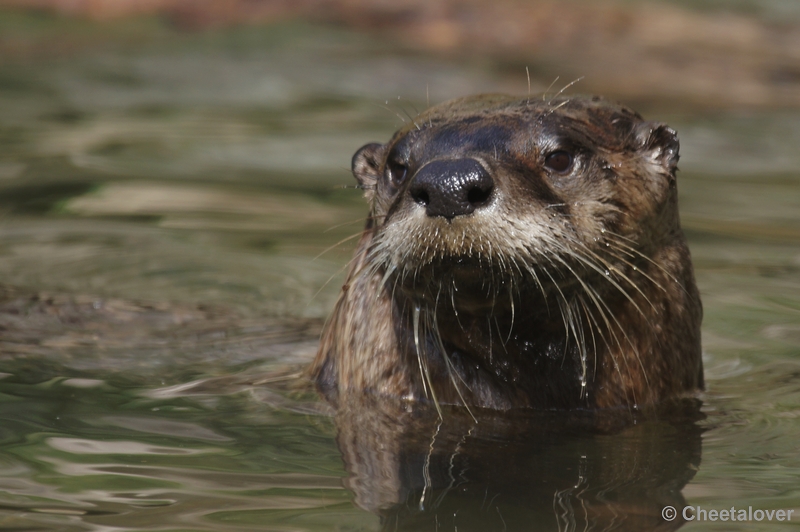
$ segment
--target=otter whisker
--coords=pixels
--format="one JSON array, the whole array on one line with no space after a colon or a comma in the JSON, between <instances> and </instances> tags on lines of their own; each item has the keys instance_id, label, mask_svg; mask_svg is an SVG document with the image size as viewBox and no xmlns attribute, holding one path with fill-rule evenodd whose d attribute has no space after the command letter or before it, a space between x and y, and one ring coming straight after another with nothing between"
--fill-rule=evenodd
<instances>
[{"instance_id":1,"label":"otter whisker","mask_svg":"<svg viewBox=\"0 0 800 532\"><path fill-rule=\"evenodd\" d=\"M455 318L458 325L465 334L467 331L466 326L465 328L461 321L455 299L455 293L456 289L455 285L455 281L451 276L450 281L450 285L449 289L452 308L453 314Z\"/></svg>"},{"instance_id":2,"label":"otter whisker","mask_svg":"<svg viewBox=\"0 0 800 532\"><path fill-rule=\"evenodd\" d=\"M411 108L415 111L416 115L419 115L420 113L419 109L414 105L412 101L408 100L406 100L406 103L411 106ZM400 96L397 97L398 101L400 101Z\"/></svg>"},{"instance_id":3,"label":"otter whisker","mask_svg":"<svg viewBox=\"0 0 800 532\"><path fill-rule=\"evenodd\" d=\"M324 230L323 234L327 233L338 228L360 222L362 223L373 217L361 217L359 218L340 223L329 227ZM361 231L361 235L367 232L367 229Z\"/></svg>"},{"instance_id":4,"label":"otter whisker","mask_svg":"<svg viewBox=\"0 0 800 532\"><path fill-rule=\"evenodd\" d=\"M587 287L585 292L590 298L599 312L601 317L606 325L606 329L611 335L622 352L622 345L615 331L614 327L609 320L609 315L621 332L638 359L638 351L636 347L632 342L624 329L608 307L603 299L597 294L595 290ZM620 379L623 380L622 372L616 357L611 350L609 356ZM631 371L628 365L627 358L623 357L623 361L626 371L630 375ZM634 401L636 401L636 395L634 389Z\"/></svg>"},{"instance_id":5,"label":"otter whisker","mask_svg":"<svg viewBox=\"0 0 800 532\"><path fill-rule=\"evenodd\" d=\"M562 357L562 367L569 351L569 344L570 334L575 334L575 328L569 303L565 300L562 304L562 300L558 300L559 307L565 324L565 330L564 351ZM577 336L576 338L576 344L577 342Z\"/></svg>"},{"instance_id":6,"label":"otter whisker","mask_svg":"<svg viewBox=\"0 0 800 532\"><path fill-rule=\"evenodd\" d=\"M610 271L616 274L621 278L629 283L642 295L653 308L656 308L653 304L641 290L639 290L639 286L625 273L621 271L602 256L588 248L585 244L579 243L583 252L594 257L597 261L601 263ZM657 288L665 292L667 291L661 284L639 268L636 265L615 253L609 252L609 254L613 259L623 263L634 271L640 274L649 281Z\"/></svg>"},{"instance_id":7,"label":"otter whisker","mask_svg":"<svg viewBox=\"0 0 800 532\"><path fill-rule=\"evenodd\" d=\"M657 310L657 308L647 295L645 295L638 285L634 282L628 276L606 261L601 257L587 248L582 243L577 243L581 248L583 252L589 254L602 264L607 269L603 273L608 272L609 274L613 273L628 283L637 291L654 310ZM605 275L605 279L609 279L609 275ZM576 253L576 256L581 254ZM644 313L640 310L645 317Z\"/></svg>"},{"instance_id":8,"label":"otter whisker","mask_svg":"<svg viewBox=\"0 0 800 532\"><path fill-rule=\"evenodd\" d=\"M407 109L398 103L398 106L407 117L412 124L414 125L417 130L421 130L421 128L412 115L409 113ZM401 100L400 96L397 97L398 102ZM419 113L415 108L415 112L416 110L418 115ZM388 106L388 102L387 100L387 104ZM414 107L412 104L412 108Z\"/></svg>"},{"instance_id":9,"label":"otter whisker","mask_svg":"<svg viewBox=\"0 0 800 532\"><path fill-rule=\"evenodd\" d=\"M556 77L542 94L542 101L544 102L546 99L547 92L551 89L560 78L560 76L556 76Z\"/></svg>"},{"instance_id":10,"label":"otter whisker","mask_svg":"<svg viewBox=\"0 0 800 532\"><path fill-rule=\"evenodd\" d=\"M649 383L646 370L640 356L637 348L631 343L632 350L642 370L642 372L646 385L649 386ZM651 306L655 310L657 310L655 306L628 277L623 275L624 278L633 285ZM645 320L645 321L652 329L653 324L647 315L638 306L634 304L635 307ZM619 286L614 283L613 283L630 301L630 298L626 292ZM590 261L586 260L587 265L591 266ZM580 258L578 253L575 257ZM613 320L617 321L615 316ZM627 337L627 333L623 332Z\"/></svg>"},{"instance_id":11,"label":"otter whisker","mask_svg":"<svg viewBox=\"0 0 800 532\"><path fill-rule=\"evenodd\" d=\"M566 100L551 109L549 113L548 113L544 116L549 116L562 107L566 106L570 101L571 100Z\"/></svg>"},{"instance_id":12,"label":"otter whisker","mask_svg":"<svg viewBox=\"0 0 800 532\"><path fill-rule=\"evenodd\" d=\"M426 110L430 108L430 102L429 85L430 84L426 83ZM432 124L430 116L429 117L429 126L432 126Z\"/></svg>"},{"instance_id":13,"label":"otter whisker","mask_svg":"<svg viewBox=\"0 0 800 532\"><path fill-rule=\"evenodd\" d=\"M491 318L488 314L486 317L487 323L487 329L488 339L489 349L488 347L489 355L489 364L491 365L493 362L493 350L492 331Z\"/></svg>"},{"instance_id":14,"label":"otter whisker","mask_svg":"<svg viewBox=\"0 0 800 532\"><path fill-rule=\"evenodd\" d=\"M581 390L580 397L583 398L585 394L587 382L587 360L588 356L587 351L585 333L585 328L583 325L583 321L577 308L573 308L573 312L577 323L578 329L576 336L579 336L579 350L581 369L581 376L580 380L581 384Z\"/></svg>"},{"instance_id":15,"label":"otter whisker","mask_svg":"<svg viewBox=\"0 0 800 532\"><path fill-rule=\"evenodd\" d=\"M613 252L609 252L612 257L616 260L623 263L637 273L643 276L657 288L666 293L667 289L660 283L642 269L632 262ZM616 247L616 244L609 244L609 246L613 246L613 249L630 257L633 257L634 255Z\"/></svg>"},{"instance_id":16,"label":"otter whisker","mask_svg":"<svg viewBox=\"0 0 800 532\"><path fill-rule=\"evenodd\" d=\"M515 319L515 307L514 300L513 279L508 286L509 297L511 310L511 321L508 334L506 338L505 343L509 341L513 332Z\"/></svg>"},{"instance_id":17,"label":"otter whisker","mask_svg":"<svg viewBox=\"0 0 800 532\"><path fill-rule=\"evenodd\" d=\"M507 342L504 338L503 332L501 329L496 315L492 316L496 329L498 333L498 337L500 341L500 344L504 350L505 354L508 354L507 346Z\"/></svg>"},{"instance_id":18,"label":"otter whisker","mask_svg":"<svg viewBox=\"0 0 800 532\"><path fill-rule=\"evenodd\" d=\"M365 231L361 231L345 238L330 246L321 252L312 259L312 262L315 261L328 252L334 249L340 245L355 238L362 237L365 233Z\"/></svg>"},{"instance_id":19,"label":"otter whisker","mask_svg":"<svg viewBox=\"0 0 800 532\"><path fill-rule=\"evenodd\" d=\"M625 290L602 269L595 264L595 263L583 256L573 250L566 249L570 256L578 260L601 275L625 297L638 311L642 316L646 317L646 315L629 293Z\"/></svg>"},{"instance_id":20,"label":"otter whisker","mask_svg":"<svg viewBox=\"0 0 800 532\"><path fill-rule=\"evenodd\" d=\"M422 355L423 365L425 372L425 378L428 384L428 389L430 390L431 398L438 413L439 419L443 419L442 411L430 373L428 363L427 352L423 352ZM426 307L424 324L427 326L424 334L426 341L430 334L428 320L429 312ZM420 309L417 305L416 309Z\"/></svg>"},{"instance_id":21,"label":"otter whisker","mask_svg":"<svg viewBox=\"0 0 800 532\"><path fill-rule=\"evenodd\" d=\"M565 91L585 78L585 76L581 76L567 84L550 99L550 103L555 98L559 96L565 92Z\"/></svg>"},{"instance_id":22,"label":"otter whisker","mask_svg":"<svg viewBox=\"0 0 800 532\"><path fill-rule=\"evenodd\" d=\"M365 277L370 278L377 274L382 268L386 268L382 261L376 259L371 261L370 258L370 254L367 254L366 260L361 263L354 273L352 277Z\"/></svg>"},{"instance_id":23,"label":"otter whisker","mask_svg":"<svg viewBox=\"0 0 800 532\"><path fill-rule=\"evenodd\" d=\"M520 280L524 277L522 270L519 265L517 260L515 257L511 256L512 257L509 257L510 262L513 266L516 271L517 275L519 276Z\"/></svg>"},{"instance_id":24,"label":"otter whisker","mask_svg":"<svg viewBox=\"0 0 800 532\"><path fill-rule=\"evenodd\" d=\"M593 380L596 376L597 364L597 345L595 335L595 331L598 327L596 322L587 307L582 295L578 295L577 298L588 320L588 329L591 336L592 344L592 351L594 355L593 360L594 361L593 368ZM582 381L582 399L587 390L586 391L587 384L587 376L585 372L586 368L586 361L584 361ZM601 334L599 330L597 334ZM608 347L607 342L606 345Z\"/></svg>"},{"instance_id":25,"label":"otter whisker","mask_svg":"<svg viewBox=\"0 0 800 532\"><path fill-rule=\"evenodd\" d=\"M477 423L478 421L469 406L463 395L455 377L457 377L471 393L471 390L469 386L455 369L446 351L443 341L439 332L438 324L435 312L433 318L433 329L435 334L434 337L436 339L442 357L445 362L448 374L454 388L462 403L474 421Z\"/></svg>"},{"instance_id":26,"label":"otter whisker","mask_svg":"<svg viewBox=\"0 0 800 532\"><path fill-rule=\"evenodd\" d=\"M538 287L542 294L545 304L547 304L547 295L543 286L536 272L535 267L531 266L532 265L525 264L526 271L530 274L534 281L534 282ZM543 266L539 266L544 270L546 270Z\"/></svg>"},{"instance_id":27,"label":"otter whisker","mask_svg":"<svg viewBox=\"0 0 800 532\"><path fill-rule=\"evenodd\" d=\"M400 114L388 106L389 102L389 100L385 101L385 105L374 102L372 102L373 104L386 110L393 114L399 119L400 119L403 124L407 123L407 120Z\"/></svg>"},{"instance_id":28,"label":"otter whisker","mask_svg":"<svg viewBox=\"0 0 800 532\"><path fill-rule=\"evenodd\" d=\"M560 301L563 301L566 305L567 300L560 287L547 269L543 269L545 273L551 281L561 299L562 300L556 299L556 300L559 305L559 309L561 304ZM568 329L568 325L562 310L561 314L564 324L565 330ZM549 313L549 306L548 311Z\"/></svg>"},{"instance_id":29,"label":"otter whisker","mask_svg":"<svg viewBox=\"0 0 800 532\"><path fill-rule=\"evenodd\" d=\"M573 274L585 291L600 308L600 304L608 310L611 317L620 329L631 347L640 365L644 371L644 369L638 353L638 350L628 336L626 331L622 327L617 319L610 310L602 299L598 297L595 291L589 287L571 267L564 261L560 257L556 256L556 260L558 260ZM623 361L627 363L626 359L623 358Z\"/></svg>"},{"instance_id":30,"label":"otter whisker","mask_svg":"<svg viewBox=\"0 0 800 532\"><path fill-rule=\"evenodd\" d=\"M453 384L453 387L472 418L477 423L478 421L472 413L467 402L462 394L457 382L453 376L455 373L461 380L461 376L456 372L444 346L444 341L442 341L442 336L439 330L439 323L436 317L439 306L439 297L442 291L442 285L440 281L439 286L439 290L436 295L436 300L432 315L433 319L433 326L432 328L436 341L439 345L439 351L444 359L447 370L447 374ZM466 383L463 384L469 389Z\"/></svg>"},{"instance_id":31,"label":"otter whisker","mask_svg":"<svg viewBox=\"0 0 800 532\"><path fill-rule=\"evenodd\" d=\"M564 328L564 334L565 336L564 341L565 357L569 341L569 336L571 329L570 317L568 312L565 312L569 305L566 297L560 289L558 289L558 294L560 298L556 298Z\"/></svg>"},{"instance_id":32,"label":"otter whisker","mask_svg":"<svg viewBox=\"0 0 800 532\"><path fill-rule=\"evenodd\" d=\"M429 397L429 385L431 396L433 393L432 385L426 362L424 362L424 357L420 342L420 307L415 305L413 313L413 331L415 347L420 371L423 383L423 389L426 398ZM434 402L436 405L437 411L439 410L438 401L436 401L434 395Z\"/></svg>"},{"instance_id":33,"label":"otter whisker","mask_svg":"<svg viewBox=\"0 0 800 532\"><path fill-rule=\"evenodd\" d=\"M601 298L596 299L602 304L608 314L614 322L630 347L642 371L643 378L645 379L645 385L649 387L649 382L646 370L640 356L638 348L630 338L626 330L618 320L606 303ZM627 359L623 358L623 359L630 375L630 369L627 365ZM635 389L633 390L634 396L634 400L636 402ZM613 334L613 328L611 330Z\"/></svg>"},{"instance_id":34,"label":"otter whisker","mask_svg":"<svg viewBox=\"0 0 800 532\"><path fill-rule=\"evenodd\" d=\"M650 263L668 276L671 280L680 285L685 293L688 293L682 283L674 275L652 259L640 251L619 241L613 242L618 246L623 248L638 256L644 260ZM625 240L631 240L606 230L605 233L615 238L621 238Z\"/></svg>"},{"instance_id":35,"label":"otter whisker","mask_svg":"<svg viewBox=\"0 0 800 532\"><path fill-rule=\"evenodd\" d=\"M380 282L380 286L383 287L387 284L386 283L390 277L396 270L396 266L392 265L390 265L386 270Z\"/></svg>"},{"instance_id":36,"label":"otter whisker","mask_svg":"<svg viewBox=\"0 0 800 532\"><path fill-rule=\"evenodd\" d=\"M310 299L306 306L307 309L316 298L327 286L332 280L344 271L350 266L350 261L338 269L335 273L328 277L328 278L322 285L313 295Z\"/></svg>"},{"instance_id":37,"label":"otter whisker","mask_svg":"<svg viewBox=\"0 0 800 532\"><path fill-rule=\"evenodd\" d=\"M525 69L526 70L527 84L528 91L527 94L526 106L528 106L530 102L531 88L531 83L530 72L528 66L526 66Z\"/></svg>"}]
</instances>

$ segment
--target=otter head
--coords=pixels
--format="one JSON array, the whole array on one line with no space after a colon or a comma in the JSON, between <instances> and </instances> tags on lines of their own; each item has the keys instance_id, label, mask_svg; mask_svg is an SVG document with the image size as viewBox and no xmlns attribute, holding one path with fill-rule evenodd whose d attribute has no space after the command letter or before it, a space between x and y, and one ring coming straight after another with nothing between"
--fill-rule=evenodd
<instances>
[{"instance_id":1,"label":"otter head","mask_svg":"<svg viewBox=\"0 0 800 532\"><path fill-rule=\"evenodd\" d=\"M387 279L408 296L430 300L442 297L468 307L494 304L500 296L523 287L542 294L582 283L585 276L609 274L634 255L679 231L674 180L678 156L678 142L675 132L663 124L647 122L628 108L597 98L561 98L539 101L496 95L485 95L456 100L428 109L396 134L387 144L367 144L353 158L353 172L370 202L373 237L369 261L387 271ZM515 282L526 277L535 282Z\"/></svg>"},{"instance_id":2,"label":"otter head","mask_svg":"<svg viewBox=\"0 0 800 532\"><path fill-rule=\"evenodd\" d=\"M675 177L679 146L675 132L663 124L647 122L630 109L596 98L562 97L541 101L487 94L453 101L427 110L394 135L387 144L367 144L353 156L353 171L372 205L369 219L311 372L325 396L354 392L499 409L529 406L550 408L609 407L652 403L703 387L700 335L702 311L687 245L679 226Z\"/></svg>"}]
</instances>

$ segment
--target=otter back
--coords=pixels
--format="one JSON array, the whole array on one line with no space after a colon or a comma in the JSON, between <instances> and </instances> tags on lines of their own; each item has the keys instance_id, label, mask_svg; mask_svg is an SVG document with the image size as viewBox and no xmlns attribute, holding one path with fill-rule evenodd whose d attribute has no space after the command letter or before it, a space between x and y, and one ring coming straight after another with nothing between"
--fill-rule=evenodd
<instances>
[{"instance_id":1,"label":"otter back","mask_svg":"<svg viewBox=\"0 0 800 532\"><path fill-rule=\"evenodd\" d=\"M346 394L375 394L404 400L494 408L601 408L650 404L695 391L703 386L700 338L702 310L686 242L679 224L676 179L679 145L676 133L664 124L647 122L630 109L598 98L562 97L541 101L498 95L481 95L447 102L423 112L384 144L367 144L354 155L352 169L370 205L368 221L310 373L324 397L335 403Z\"/></svg>"}]
</instances>

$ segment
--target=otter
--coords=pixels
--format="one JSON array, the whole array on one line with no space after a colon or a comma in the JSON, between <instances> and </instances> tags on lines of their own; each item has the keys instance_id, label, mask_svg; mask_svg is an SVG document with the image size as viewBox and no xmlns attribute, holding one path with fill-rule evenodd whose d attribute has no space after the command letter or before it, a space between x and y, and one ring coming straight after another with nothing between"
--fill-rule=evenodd
<instances>
[{"instance_id":1,"label":"otter","mask_svg":"<svg viewBox=\"0 0 800 532\"><path fill-rule=\"evenodd\" d=\"M631 109L598 97L557 97L542 100L501 95L479 95L449 101L422 112L384 144L370 143L355 152L351 168L369 203L369 215L337 303L323 331L319 351L308 372L323 396L336 406L344 397L372 395L413 402L503 410L518 408L559 409L638 408L694 393L703 387L700 335L702 308L687 244L680 226L676 180L679 146L677 133L665 124L647 121Z\"/></svg>"}]
</instances>

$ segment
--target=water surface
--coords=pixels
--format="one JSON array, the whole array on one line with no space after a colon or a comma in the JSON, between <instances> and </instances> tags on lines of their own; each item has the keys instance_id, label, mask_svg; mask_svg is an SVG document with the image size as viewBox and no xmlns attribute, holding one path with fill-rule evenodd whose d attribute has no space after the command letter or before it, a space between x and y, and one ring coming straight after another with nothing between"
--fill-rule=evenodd
<instances>
[{"instance_id":1,"label":"water surface","mask_svg":"<svg viewBox=\"0 0 800 532\"><path fill-rule=\"evenodd\" d=\"M514 530L545 529L642 529L667 504L800 510L800 223L800 112L796 110L683 110L672 114L656 102L643 113L677 127L683 144L679 181L682 214L705 307L704 338L707 392L685 415L653 421L552 420L547 415L485 421L477 427L456 413L443 425L423 412L392 413L393 426L380 416L348 421L372 430L337 434L331 411L312 394L296 387L296 373L313 354L317 335L337 293L365 208L348 170L350 155L365 142L386 139L411 113L446 98L487 90L526 91L525 78L507 79L485 65L458 64L410 54L344 31L294 24L179 36L148 20L121 24L111 46L86 46L84 26L25 15L12 22L44 35L50 49L27 60L11 58L0 65L0 362L0 530ZM789 530L791 523L687 523L685 530ZM396 459L399 478L374 481L362 468L381 466ZM392 450L366 457L364 434Z\"/></svg>"}]
</instances>

